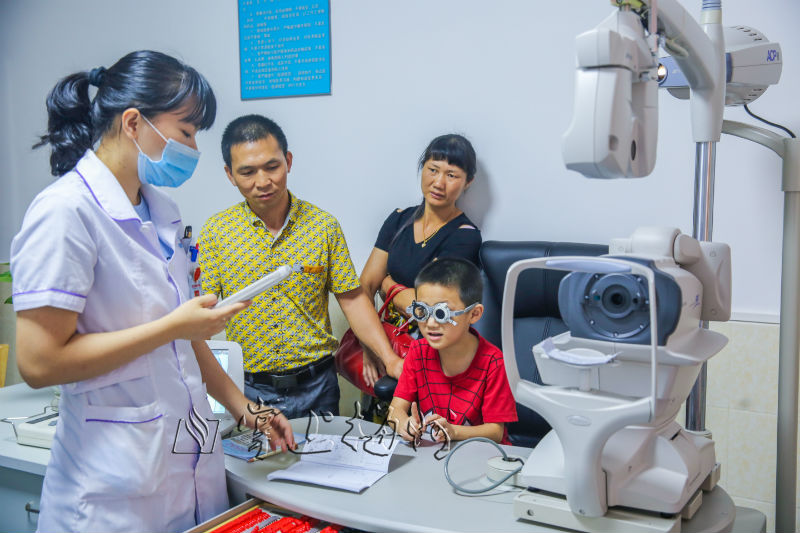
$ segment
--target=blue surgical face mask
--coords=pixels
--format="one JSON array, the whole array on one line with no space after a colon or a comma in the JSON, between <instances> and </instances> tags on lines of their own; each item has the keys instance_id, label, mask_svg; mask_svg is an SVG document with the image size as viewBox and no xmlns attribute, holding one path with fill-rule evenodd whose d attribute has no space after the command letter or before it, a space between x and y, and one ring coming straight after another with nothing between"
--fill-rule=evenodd
<instances>
[{"instance_id":1,"label":"blue surgical face mask","mask_svg":"<svg viewBox=\"0 0 800 533\"><path fill-rule=\"evenodd\" d=\"M161 133L143 114L142 117L166 142L160 161L154 161L142 151L138 144L133 140L139 150L138 159L138 174L141 182L157 186L170 187L178 187L191 177L197 165L201 152L174 140L165 138Z\"/></svg>"}]
</instances>

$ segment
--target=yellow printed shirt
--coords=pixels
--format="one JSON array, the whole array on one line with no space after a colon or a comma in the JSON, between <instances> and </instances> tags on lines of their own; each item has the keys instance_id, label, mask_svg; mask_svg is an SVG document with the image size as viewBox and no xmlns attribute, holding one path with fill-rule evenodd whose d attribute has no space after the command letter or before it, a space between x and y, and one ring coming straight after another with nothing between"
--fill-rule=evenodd
<instances>
[{"instance_id":1,"label":"yellow printed shirt","mask_svg":"<svg viewBox=\"0 0 800 533\"><path fill-rule=\"evenodd\" d=\"M310 273L293 273L284 281L254 298L251 305L230 320L226 329L226 338L242 346L246 371L282 372L307 364L335 351L339 343L332 333L328 308L328 291L338 295L360 286L340 224L332 215L290 194L290 208L285 226L274 238L261 220L244 201L211 217L204 226L199 239L199 262L202 274L203 293L213 293L222 298L233 294L283 265L302 264Z\"/></svg>"}]
</instances>

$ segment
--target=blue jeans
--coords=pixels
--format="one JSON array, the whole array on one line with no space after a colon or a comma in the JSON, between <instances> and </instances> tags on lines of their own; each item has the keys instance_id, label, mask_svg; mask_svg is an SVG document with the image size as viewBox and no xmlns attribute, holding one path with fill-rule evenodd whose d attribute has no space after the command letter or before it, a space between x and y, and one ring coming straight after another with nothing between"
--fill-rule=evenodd
<instances>
[{"instance_id":1,"label":"blue jeans","mask_svg":"<svg viewBox=\"0 0 800 533\"><path fill-rule=\"evenodd\" d=\"M340 392L335 367L331 366L320 374L288 390L276 389L271 385L253 382L252 378L245 376L245 396L252 401L256 401L260 398L263 404L277 408L289 419L306 417L311 410L318 414L328 414L339 415L339 406Z\"/></svg>"}]
</instances>

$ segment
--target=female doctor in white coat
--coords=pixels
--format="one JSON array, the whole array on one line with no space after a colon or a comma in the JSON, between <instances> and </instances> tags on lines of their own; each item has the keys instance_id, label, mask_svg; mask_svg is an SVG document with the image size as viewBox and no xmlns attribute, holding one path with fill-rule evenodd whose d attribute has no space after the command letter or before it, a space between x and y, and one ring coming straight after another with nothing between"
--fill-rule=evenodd
<instances>
[{"instance_id":1,"label":"female doctor in white coat","mask_svg":"<svg viewBox=\"0 0 800 533\"><path fill-rule=\"evenodd\" d=\"M38 527L43 531L182 531L228 508L223 458L206 395L206 390L236 415L270 433L272 448L295 446L289 423L282 415L254 418L254 409L217 363L203 340L223 329L226 321L248 304L244 303L215 310L213 294L189 299L187 256L180 243L181 219L175 204L153 185L175 187L190 177L198 159L194 134L213 125L217 104L209 84L197 71L169 56L149 50L128 54L111 67L73 74L60 81L48 96L48 132L39 144L51 144L51 173L60 177L34 199L12 244L13 303L17 314L17 357L21 375L33 388L61 384L60 418L44 482ZM93 100L89 96L89 85L98 87Z\"/></svg>"}]
</instances>

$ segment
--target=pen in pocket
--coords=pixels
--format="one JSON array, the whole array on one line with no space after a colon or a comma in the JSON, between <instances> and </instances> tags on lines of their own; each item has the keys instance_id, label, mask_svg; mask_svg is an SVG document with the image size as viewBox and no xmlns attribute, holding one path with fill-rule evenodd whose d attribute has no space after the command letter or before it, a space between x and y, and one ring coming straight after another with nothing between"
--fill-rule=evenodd
<instances>
[{"instance_id":1,"label":"pen in pocket","mask_svg":"<svg viewBox=\"0 0 800 533\"><path fill-rule=\"evenodd\" d=\"M183 250L188 253L192 238L192 226L190 225L185 226L183 238L180 239Z\"/></svg>"},{"instance_id":2,"label":"pen in pocket","mask_svg":"<svg viewBox=\"0 0 800 533\"><path fill-rule=\"evenodd\" d=\"M316 274L324 272L324 267L320 265L307 265L295 264L294 267L294 272L299 272L311 274Z\"/></svg>"}]
</instances>

